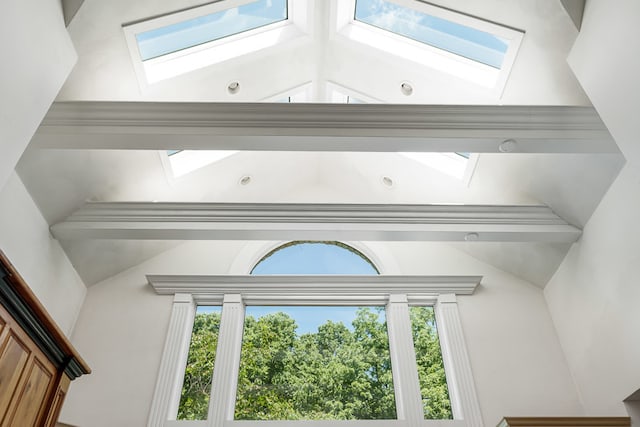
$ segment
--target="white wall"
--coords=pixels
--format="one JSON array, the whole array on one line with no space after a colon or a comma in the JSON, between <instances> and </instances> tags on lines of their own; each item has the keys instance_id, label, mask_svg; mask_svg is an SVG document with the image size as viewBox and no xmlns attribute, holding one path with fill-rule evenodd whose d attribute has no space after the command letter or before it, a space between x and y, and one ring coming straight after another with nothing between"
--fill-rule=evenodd
<instances>
[{"instance_id":1,"label":"white wall","mask_svg":"<svg viewBox=\"0 0 640 427\"><path fill-rule=\"evenodd\" d=\"M65 334L70 335L85 295L86 288L57 241L53 239L49 232L49 227L18 176L14 172L0 194L0 247Z\"/></svg>"},{"instance_id":2,"label":"white wall","mask_svg":"<svg viewBox=\"0 0 640 427\"><path fill-rule=\"evenodd\" d=\"M545 296L584 406L588 415L625 415L623 400L640 387L640 312L638 305L640 294L637 271L640 255L637 243L640 239L640 145L638 141L640 134L640 81L640 59L636 53L640 51L640 29L636 22L640 12L640 2L633 0L617 0L614 8L608 0L589 0L586 5L581 33L569 58L569 62L580 82L626 157L628 162L585 227L581 240L574 245L545 290Z\"/></svg>"},{"instance_id":3,"label":"white wall","mask_svg":"<svg viewBox=\"0 0 640 427\"><path fill-rule=\"evenodd\" d=\"M365 246L356 246L382 263L382 272L394 274L480 274L486 276L475 296L459 298L460 309L483 415L486 427L494 425L505 415L574 415L583 413L548 313L541 289L498 270L444 244L369 243ZM224 274L248 271L250 264L243 267L235 260L244 260L248 264L259 258L244 249L269 248L265 242L188 242L118 275L90 287L73 336L74 343L93 368L93 373L73 383L60 420L73 425L99 427L139 427L146 423L172 304L172 297L155 295L145 279L145 274Z\"/></svg>"},{"instance_id":4,"label":"white wall","mask_svg":"<svg viewBox=\"0 0 640 427\"><path fill-rule=\"evenodd\" d=\"M38 126L70 72L77 58L72 44L64 25L60 2L52 0L4 1L0 18L0 55L2 62L0 69L0 177L0 189L5 185L15 166Z\"/></svg>"}]
</instances>

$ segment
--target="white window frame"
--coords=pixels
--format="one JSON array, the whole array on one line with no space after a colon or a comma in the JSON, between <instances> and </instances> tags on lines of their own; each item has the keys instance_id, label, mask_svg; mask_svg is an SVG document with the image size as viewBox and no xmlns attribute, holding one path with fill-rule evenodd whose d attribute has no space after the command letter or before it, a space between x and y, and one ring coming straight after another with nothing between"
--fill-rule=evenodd
<instances>
[{"instance_id":1,"label":"white window frame","mask_svg":"<svg viewBox=\"0 0 640 427\"><path fill-rule=\"evenodd\" d=\"M365 103L372 104L379 104L384 102L363 93L331 81L327 81L325 84L325 97L328 103L338 103L342 104L347 103L348 98L351 97L356 98Z\"/></svg>"},{"instance_id":2,"label":"white window frame","mask_svg":"<svg viewBox=\"0 0 640 427\"><path fill-rule=\"evenodd\" d=\"M521 31L421 1L411 0L386 0L396 4L472 28L492 34L506 40L509 44L501 70L461 56L355 20L355 0L332 0L332 30L336 37L349 40L378 50L387 54L398 56L436 70L471 82L490 89L495 96L501 97L524 35Z\"/></svg>"},{"instance_id":3,"label":"white window frame","mask_svg":"<svg viewBox=\"0 0 640 427\"><path fill-rule=\"evenodd\" d=\"M313 88L311 80L304 83L273 95L271 95L263 99L261 102L270 102L275 103L279 102L282 98L291 98L290 103L307 103L312 102L312 90Z\"/></svg>"},{"instance_id":4,"label":"white window frame","mask_svg":"<svg viewBox=\"0 0 640 427\"><path fill-rule=\"evenodd\" d=\"M326 427L339 425L347 427L389 426L394 427L416 426L433 427L483 427L482 419L456 301L456 295L471 295L482 278L477 276L259 276L242 275L238 276L147 276L148 281L159 295L174 295L173 308L148 422L148 427L262 427L285 423L289 427ZM385 306L396 401L397 420L323 421L234 421L235 399L243 330L245 305L342 305ZM207 421L189 421L176 419L194 319L197 305L221 305L222 311L208 417ZM415 353L412 339L409 309L411 305L425 305L434 307L454 420L424 420Z\"/></svg>"},{"instance_id":5,"label":"white window frame","mask_svg":"<svg viewBox=\"0 0 640 427\"><path fill-rule=\"evenodd\" d=\"M123 25L124 35L140 87L143 91L151 84L248 54L256 52L292 41L308 35L312 32L312 18L311 13L313 0L287 0L288 16L286 20L212 41L143 61L140 55L136 38L136 34L145 32L250 3L256 0L224 0L135 23Z\"/></svg>"}]
</instances>

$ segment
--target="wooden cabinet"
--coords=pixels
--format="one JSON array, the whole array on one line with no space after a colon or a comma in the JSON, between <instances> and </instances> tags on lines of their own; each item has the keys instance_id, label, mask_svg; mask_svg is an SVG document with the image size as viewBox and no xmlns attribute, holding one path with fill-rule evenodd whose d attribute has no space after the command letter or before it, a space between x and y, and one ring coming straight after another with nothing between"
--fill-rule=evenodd
<instances>
[{"instance_id":1,"label":"wooden cabinet","mask_svg":"<svg viewBox=\"0 0 640 427\"><path fill-rule=\"evenodd\" d=\"M65 396L71 380L91 371L55 324L12 266L0 251L0 427L55 426Z\"/></svg>"}]
</instances>

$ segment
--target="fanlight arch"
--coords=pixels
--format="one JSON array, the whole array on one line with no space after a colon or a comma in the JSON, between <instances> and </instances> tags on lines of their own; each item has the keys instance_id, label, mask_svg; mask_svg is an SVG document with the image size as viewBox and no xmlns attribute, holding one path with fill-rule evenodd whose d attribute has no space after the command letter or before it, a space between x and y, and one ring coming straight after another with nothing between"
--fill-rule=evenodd
<instances>
[{"instance_id":1,"label":"fanlight arch","mask_svg":"<svg viewBox=\"0 0 640 427\"><path fill-rule=\"evenodd\" d=\"M258 261L251 270L250 275L289 274L313 274L318 275L322 274L333 275L379 275L379 270L373 262L361 252L353 247L338 241L291 241L271 250Z\"/></svg>"}]
</instances>

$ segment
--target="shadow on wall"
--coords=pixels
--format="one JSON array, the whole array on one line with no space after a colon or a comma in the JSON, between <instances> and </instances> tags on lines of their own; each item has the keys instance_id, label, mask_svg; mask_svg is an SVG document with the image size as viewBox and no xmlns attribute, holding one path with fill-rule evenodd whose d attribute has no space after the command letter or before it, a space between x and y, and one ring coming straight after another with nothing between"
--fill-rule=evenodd
<instances>
[{"instance_id":1,"label":"shadow on wall","mask_svg":"<svg viewBox=\"0 0 640 427\"><path fill-rule=\"evenodd\" d=\"M624 401L625 406L628 413L631 419L631 425L632 427L636 426L640 426L640 388L632 394L627 398Z\"/></svg>"}]
</instances>

